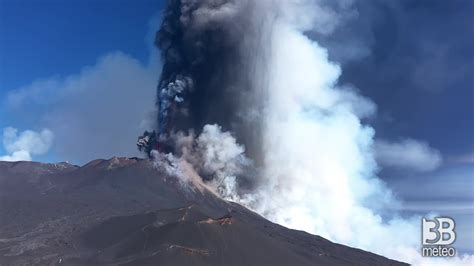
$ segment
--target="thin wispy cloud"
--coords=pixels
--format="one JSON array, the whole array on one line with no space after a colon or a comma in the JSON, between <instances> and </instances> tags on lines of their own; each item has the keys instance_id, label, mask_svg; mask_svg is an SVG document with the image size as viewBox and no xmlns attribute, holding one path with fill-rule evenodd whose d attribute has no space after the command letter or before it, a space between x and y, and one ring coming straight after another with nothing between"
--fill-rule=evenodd
<instances>
[{"instance_id":1,"label":"thin wispy cloud","mask_svg":"<svg viewBox=\"0 0 474 266\"><path fill-rule=\"evenodd\" d=\"M397 142L392 142L385 140L377 140L374 145L375 149L376 159L379 164L386 167L395 168L405 170L412 170L425 172L426 171L432 171L438 168L442 163L442 157L441 152L430 146L427 142L413 139L404 139Z\"/></svg>"}]
</instances>

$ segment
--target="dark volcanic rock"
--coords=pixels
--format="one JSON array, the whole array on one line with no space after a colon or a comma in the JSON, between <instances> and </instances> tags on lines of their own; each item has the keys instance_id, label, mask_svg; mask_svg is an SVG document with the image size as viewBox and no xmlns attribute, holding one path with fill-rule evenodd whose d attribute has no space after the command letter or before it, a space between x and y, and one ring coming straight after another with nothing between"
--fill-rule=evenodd
<instances>
[{"instance_id":1,"label":"dark volcanic rock","mask_svg":"<svg viewBox=\"0 0 474 266\"><path fill-rule=\"evenodd\" d=\"M95 160L80 168L66 163L54 164L43 164L30 162L0 163L0 265L56 265L60 264L69 265L400 265L404 264L361 250L347 247L301 231L291 230L273 223L237 204L223 200L199 184L184 184L176 178L157 170L150 161L133 158L115 158L108 160Z\"/></svg>"}]
</instances>

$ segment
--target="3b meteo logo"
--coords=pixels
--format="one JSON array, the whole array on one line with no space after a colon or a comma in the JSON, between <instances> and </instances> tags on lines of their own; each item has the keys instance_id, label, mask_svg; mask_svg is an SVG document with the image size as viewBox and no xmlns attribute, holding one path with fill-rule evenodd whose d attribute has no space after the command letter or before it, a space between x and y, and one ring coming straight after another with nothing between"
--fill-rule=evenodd
<instances>
[{"instance_id":1,"label":"3b meteo logo","mask_svg":"<svg viewBox=\"0 0 474 266\"><path fill-rule=\"evenodd\" d=\"M422 220L422 256L429 257L452 257L456 254L456 250L450 245L455 242L456 237L455 228L455 223L453 219L448 217L436 217L432 220L424 218Z\"/></svg>"}]
</instances>

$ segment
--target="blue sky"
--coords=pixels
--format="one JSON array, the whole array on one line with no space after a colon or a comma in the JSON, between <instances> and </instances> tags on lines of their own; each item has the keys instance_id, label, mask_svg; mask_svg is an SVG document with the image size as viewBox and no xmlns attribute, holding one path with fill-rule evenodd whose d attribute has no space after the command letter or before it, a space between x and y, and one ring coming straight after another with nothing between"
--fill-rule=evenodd
<instances>
[{"instance_id":1,"label":"blue sky","mask_svg":"<svg viewBox=\"0 0 474 266\"><path fill-rule=\"evenodd\" d=\"M100 57L114 51L120 51L145 64L149 59L155 30L156 22L163 5L163 1L157 0L124 1L98 0L75 0L71 1L47 0L42 1L32 0L0 0L0 99L5 99L8 93L39 80L66 76L80 72L84 67L93 66ZM26 117L19 118L7 114L4 102L0 106L0 127L13 126L21 130L28 129L36 118ZM40 156L36 159L51 161L60 159L52 152L44 156ZM0 154L5 153L0 145ZM23 109L24 112L35 111Z\"/></svg>"},{"instance_id":2,"label":"blue sky","mask_svg":"<svg viewBox=\"0 0 474 266\"><path fill-rule=\"evenodd\" d=\"M474 223L472 211L474 167L474 97L473 93L474 45L474 29L473 25L474 2L469 0L397 1L366 1L358 2L359 19L331 37L320 42L328 47L330 58L342 62L342 83L353 85L377 104L377 116L367 122L375 126L377 138L392 144L382 147L397 147L396 151L408 151L417 156L419 164L435 165L421 169L400 169L404 162L384 168L379 174L400 197L407 200L411 211L425 211L437 201L460 206L470 205L464 212L451 214L468 223ZM102 150L102 144L112 153L134 156L128 149L148 121L137 121L133 118L143 113L142 102L149 101L149 107L153 108L154 90L159 74L159 64L152 43L163 1L141 0L73 0L69 1L51 0L0 0L0 129L11 126L23 131L29 129L37 131L54 124L55 134L71 149L84 148L84 142L74 140L87 133L95 138L86 140ZM34 156L35 160L49 161L68 160L82 164L95 155L105 157L110 155L84 151L76 155L55 145L48 154ZM344 43L361 45L360 54L343 57L337 48L344 48ZM97 100L101 97L116 97L124 100L105 107ZM473 226L465 228L464 244L474 239ZM407 154L396 154L392 148L387 154L388 159L406 158ZM111 142L103 131L123 132ZM13 93L21 104L12 107L8 96ZM138 104L126 110L123 106L125 101ZM32 94L25 98L16 92L23 90ZM126 91L130 84L136 84L136 91ZM96 90L93 97L80 91ZM86 98L79 106L74 101L79 98ZM0 156L6 152L0 144ZM416 192L413 187L426 190ZM419 188L425 181L428 186ZM80 112L82 119L75 119ZM442 157L442 162L435 161Z\"/></svg>"},{"instance_id":3,"label":"blue sky","mask_svg":"<svg viewBox=\"0 0 474 266\"><path fill-rule=\"evenodd\" d=\"M159 13L162 5L161 1L143 0L138 1L84 0L61 1L57 0L1 0L0 5L0 63L0 89L2 94L9 90L25 85L36 79L56 75L63 75L78 72L83 66L93 64L99 56L113 50L120 50L131 55L140 60L146 60L148 55L146 36L149 30L148 25L150 18L154 15Z\"/></svg>"},{"instance_id":4,"label":"blue sky","mask_svg":"<svg viewBox=\"0 0 474 266\"><path fill-rule=\"evenodd\" d=\"M377 133L391 137L410 136L417 139L425 139L448 156L457 156L474 150L474 123L473 90L474 78L472 71L474 64L474 54L472 50L474 43L474 29L470 26L473 22L474 3L468 0L436 1L400 1L396 8L382 10L372 25L375 42L370 56L353 64L345 69L346 80L351 81L378 104L380 113L377 123Z\"/></svg>"},{"instance_id":5,"label":"blue sky","mask_svg":"<svg viewBox=\"0 0 474 266\"><path fill-rule=\"evenodd\" d=\"M474 46L474 2L466 0L434 1L363 1L360 10L368 22L359 28L354 25L354 30L370 46L370 54L362 59L349 62L344 66L342 80L353 84L378 105L378 116L370 122L376 128L376 137L391 141L409 138L426 142L433 150L427 153L439 152L442 158L442 163L431 171L415 171L394 167L384 167L379 175L394 191L404 201L407 214L438 210L445 215L450 215L458 219L461 233L459 240L465 251L473 252L474 230L473 198L474 194L474 87L474 54L472 50ZM369 35L364 30L368 24ZM400 159L406 158L406 153Z\"/></svg>"}]
</instances>

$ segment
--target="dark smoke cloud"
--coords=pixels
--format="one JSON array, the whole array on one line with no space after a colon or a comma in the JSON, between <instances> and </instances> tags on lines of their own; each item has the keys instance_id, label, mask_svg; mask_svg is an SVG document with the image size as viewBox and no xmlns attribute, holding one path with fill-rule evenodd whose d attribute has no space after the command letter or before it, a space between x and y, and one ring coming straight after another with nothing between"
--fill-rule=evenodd
<instances>
[{"instance_id":1,"label":"dark smoke cloud","mask_svg":"<svg viewBox=\"0 0 474 266\"><path fill-rule=\"evenodd\" d=\"M263 34L255 24L265 22L252 14L259 4L252 1L224 1L208 0L204 1L188 0L170 0L164 13L162 25L156 37L156 44L161 51L164 64L157 95L159 108L158 127L159 136L165 138L175 131L192 129L201 129L206 124L219 124L226 130L234 131L239 141L248 147L247 152L257 157L258 151L251 147L256 147L259 139L259 106L255 100L257 83L253 76L257 74L258 68L250 58L260 56L256 52ZM241 108L243 104L252 108Z\"/></svg>"}]
</instances>

